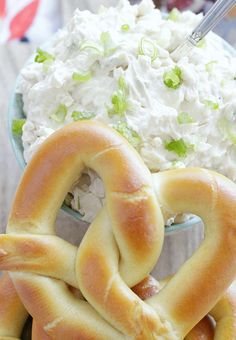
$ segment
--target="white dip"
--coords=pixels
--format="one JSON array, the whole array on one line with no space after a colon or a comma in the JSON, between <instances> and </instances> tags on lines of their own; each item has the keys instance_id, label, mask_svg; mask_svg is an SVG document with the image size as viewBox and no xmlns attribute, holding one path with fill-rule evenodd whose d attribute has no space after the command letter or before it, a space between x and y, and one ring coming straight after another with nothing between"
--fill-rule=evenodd
<instances>
[{"instance_id":1,"label":"white dip","mask_svg":"<svg viewBox=\"0 0 236 340\"><path fill-rule=\"evenodd\" d=\"M187 57L182 58L177 64L172 60L170 53L198 23L202 16L189 12L179 13L173 12L169 18L163 18L159 10L155 9L151 0L143 0L140 5L131 6L127 0L122 0L116 8L101 8L100 12L96 15L89 12L76 10L74 16L67 26L59 32L49 46L42 49L50 54L41 53L37 58L37 62L30 63L22 71L18 91L23 94L24 110L27 117L23 130L24 157L27 162L38 147L48 136L58 129L74 120L85 117L104 122L117 128L136 146L145 162L152 172L177 167L198 166L216 170L235 181L236 177L236 59L223 47L222 42L216 35L211 34ZM84 215L84 220L91 221L103 203L104 193L102 182L94 173L88 172L91 182L85 177L83 183L72 188L73 198L71 202L73 209L78 210Z\"/></svg>"}]
</instances>

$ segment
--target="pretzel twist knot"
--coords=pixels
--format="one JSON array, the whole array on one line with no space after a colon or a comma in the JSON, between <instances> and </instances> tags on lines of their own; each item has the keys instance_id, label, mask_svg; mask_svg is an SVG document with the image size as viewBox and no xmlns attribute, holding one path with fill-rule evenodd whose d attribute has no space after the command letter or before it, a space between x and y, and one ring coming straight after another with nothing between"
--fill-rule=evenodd
<instances>
[{"instance_id":1,"label":"pretzel twist knot","mask_svg":"<svg viewBox=\"0 0 236 340\"><path fill-rule=\"evenodd\" d=\"M11 271L11 276L21 300L40 328L52 339L59 339L62 333L69 339L176 339L182 339L193 327L215 304L224 291L234 279L236 272L236 259L234 255L236 242L236 222L234 215L236 204L236 188L234 184L222 176L202 169L189 169L172 171L151 175L136 152L128 144L125 140L111 129L95 122L79 122L67 126L53 134L41 147L27 167L17 191L7 227L7 235L0 237L0 269ZM164 225L159 203L163 212L191 212L201 216L206 226L206 236L202 245L194 255L158 294L145 301L141 300L130 288L145 278L153 268L159 256L163 243ZM67 192L75 181L79 178L84 167L88 167L96 171L103 180L106 192L106 204L89 228L79 248L72 245L56 236L54 228L55 218ZM82 297L76 299L68 286L78 288L82 293Z\"/></svg>"}]
</instances>

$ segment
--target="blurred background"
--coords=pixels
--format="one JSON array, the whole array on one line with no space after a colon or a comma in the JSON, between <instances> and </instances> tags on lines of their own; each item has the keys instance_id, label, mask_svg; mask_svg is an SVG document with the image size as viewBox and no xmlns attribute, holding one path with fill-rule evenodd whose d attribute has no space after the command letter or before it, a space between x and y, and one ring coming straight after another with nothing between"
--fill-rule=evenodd
<instances>
[{"instance_id":1,"label":"blurred background","mask_svg":"<svg viewBox=\"0 0 236 340\"><path fill-rule=\"evenodd\" d=\"M65 25L71 17L75 9L78 7L82 10L88 9L95 13L101 4L108 6L114 6L119 0L0 0L0 232L4 232L6 225L10 207L15 190L20 178L21 172L12 151L8 135L7 111L9 106L11 94L13 90L16 78L25 62L34 51L37 46L50 38L51 35L59 28ZM193 228L189 228L185 233L181 233L173 238L166 236L162 257L165 261L160 260L159 265L159 271L162 277L175 272L180 265L189 257L199 244L202 238L202 225L198 225ZM171 10L174 6L181 10L189 9L196 12L207 11L215 1L205 0L155 0L155 5L164 11ZM216 29L217 33L229 42L236 47L236 8L230 14ZM68 218L63 212L60 212L57 223L57 228L63 228L66 224L66 229L70 228L72 236L68 240L73 243L77 243L78 233L78 222ZM80 228L86 229L86 226L80 223ZM130 0L133 5L138 1Z\"/></svg>"},{"instance_id":2,"label":"blurred background","mask_svg":"<svg viewBox=\"0 0 236 340\"><path fill-rule=\"evenodd\" d=\"M75 8L86 9L90 9L95 12L101 4L111 6L116 4L118 0L45 0L0 0L0 45L13 40L17 40L26 43L28 42L39 43L43 42L59 28L65 24L71 16ZM202 11L205 12L212 6L215 0L154 0L155 6L165 11L171 10L175 7L181 10L191 10L197 13ZM234 30L236 25L236 9L230 13L230 14L220 25L217 29L217 32L232 44L236 44L236 35ZM129 0L133 4L138 2L137 0Z\"/></svg>"}]
</instances>

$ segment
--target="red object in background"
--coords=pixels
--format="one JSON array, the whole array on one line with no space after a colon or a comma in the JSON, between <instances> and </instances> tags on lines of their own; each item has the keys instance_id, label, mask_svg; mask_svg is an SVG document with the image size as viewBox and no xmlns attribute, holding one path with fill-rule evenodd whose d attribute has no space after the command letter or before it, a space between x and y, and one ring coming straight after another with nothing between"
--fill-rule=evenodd
<instances>
[{"instance_id":1,"label":"red object in background","mask_svg":"<svg viewBox=\"0 0 236 340\"><path fill-rule=\"evenodd\" d=\"M169 0L168 3L167 8L169 11L173 9L174 8L178 8L179 10L183 10L191 6L193 2L193 0Z\"/></svg>"},{"instance_id":2,"label":"red object in background","mask_svg":"<svg viewBox=\"0 0 236 340\"><path fill-rule=\"evenodd\" d=\"M0 18L2 18L6 16L6 0L0 0Z\"/></svg>"},{"instance_id":3,"label":"red object in background","mask_svg":"<svg viewBox=\"0 0 236 340\"><path fill-rule=\"evenodd\" d=\"M17 39L23 37L31 25L36 15L40 0L33 0L30 4L26 6L11 20L10 25L10 36L8 40ZM0 0L1 3L2 0Z\"/></svg>"}]
</instances>

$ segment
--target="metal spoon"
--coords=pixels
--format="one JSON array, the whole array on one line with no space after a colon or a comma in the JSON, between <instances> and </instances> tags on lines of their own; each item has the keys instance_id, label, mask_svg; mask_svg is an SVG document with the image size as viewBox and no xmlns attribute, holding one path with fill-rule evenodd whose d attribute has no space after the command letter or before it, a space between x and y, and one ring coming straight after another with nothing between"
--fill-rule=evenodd
<instances>
[{"instance_id":1,"label":"metal spoon","mask_svg":"<svg viewBox=\"0 0 236 340\"><path fill-rule=\"evenodd\" d=\"M172 58L176 61L182 57L187 55L206 35L210 31L215 27L232 8L236 4L236 0L218 0L211 8L206 14L202 20L198 25L179 47L177 47L171 54Z\"/></svg>"}]
</instances>

